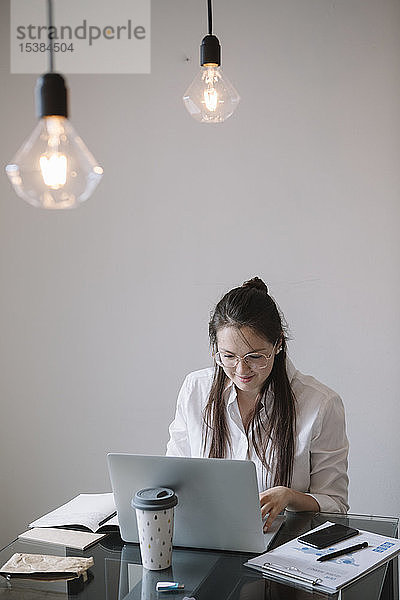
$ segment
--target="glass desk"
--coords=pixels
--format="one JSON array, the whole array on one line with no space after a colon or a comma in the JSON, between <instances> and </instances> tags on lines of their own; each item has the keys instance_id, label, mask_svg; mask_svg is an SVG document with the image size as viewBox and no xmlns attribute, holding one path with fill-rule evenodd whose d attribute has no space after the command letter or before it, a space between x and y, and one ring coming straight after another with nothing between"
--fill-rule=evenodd
<instances>
[{"instance_id":1,"label":"glass desk","mask_svg":"<svg viewBox=\"0 0 400 600\"><path fill-rule=\"evenodd\" d=\"M62 546L16 540L0 551L0 565L2 565L16 552L51 554L65 556L93 556L95 565L90 569L89 581L79 587L75 582L32 582L28 580L15 580L10 583L0 576L0 600L66 600L70 598L81 600L157 600L165 598L182 600L186 597L197 600L304 600L311 599L354 600L399 600L399 591L397 557L332 596L262 577L259 573L242 565L254 554L174 548L171 569L160 571L147 571L142 568L138 544L124 544L117 532L111 534L84 552ZM312 529L328 520L393 537L398 537L398 518L318 513L293 513L287 512L285 523L274 540L273 548ZM175 593L157 593L155 589L157 581L177 581L185 584L185 590Z\"/></svg>"}]
</instances>

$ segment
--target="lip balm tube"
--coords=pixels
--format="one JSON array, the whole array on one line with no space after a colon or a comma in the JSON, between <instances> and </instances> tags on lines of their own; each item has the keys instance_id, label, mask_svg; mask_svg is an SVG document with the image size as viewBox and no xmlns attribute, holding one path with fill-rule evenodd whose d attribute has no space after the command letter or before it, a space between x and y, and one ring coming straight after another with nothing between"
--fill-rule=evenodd
<instances>
[{"instance_id":1,"label":"lip balm tube","mask_svg":"<svg viewBox=\"0 0 400 600\"><path fill-rule=\"evenodd\" d=\"M160 592L171 591L180 589L184 589L184 584L180 584L176 582L157 582L156 587L156 591Z\"/></svg>"}]
</instances>

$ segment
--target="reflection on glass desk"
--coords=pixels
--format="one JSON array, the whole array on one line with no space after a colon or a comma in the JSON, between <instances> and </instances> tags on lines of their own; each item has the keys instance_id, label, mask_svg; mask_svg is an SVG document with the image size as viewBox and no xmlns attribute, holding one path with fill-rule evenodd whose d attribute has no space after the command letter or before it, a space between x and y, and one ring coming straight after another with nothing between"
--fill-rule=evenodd
<instances>
[{"instance_id":1,"label":"reflection on glass desk","mask_svg":"<svg viewBox=\"0 0 400 600\"><path fill-rule=\"evenodd\" d=\"M123 543L118 533L112 533L84 552L61 546L17 540L0 551L0 565L4 564L15 552L35 553L72 556L93 556L95 565L90 569L90 580L79 587L75 582L44 582L24 580L16 580L9 583L0 576L0 600L57 600L72 598L79 600L151 600L192 598L196 600L301 600L328 598L334 600L398 600L399 595L397 557L332 596L264 577L259 573L242 565L255 554L174 548L171 569L159 571L149 571L142 568L139 545ZM398 519L389 517L311 513L287 513L285 523L274 540L273 548L304 533L328 520L392 537L398 537ZM157 581L177 581L185 585L185 589L179 592L157 593L156 586Z\"/></svg>"}]
</instances>

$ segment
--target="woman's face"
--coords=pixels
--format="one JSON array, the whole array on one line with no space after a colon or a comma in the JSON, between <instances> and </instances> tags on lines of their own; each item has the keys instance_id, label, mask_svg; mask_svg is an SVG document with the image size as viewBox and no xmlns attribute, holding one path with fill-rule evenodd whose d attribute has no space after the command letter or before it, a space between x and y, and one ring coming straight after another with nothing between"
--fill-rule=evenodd
<instances>
[{"instance_id":1,"label":"woman's face","mask_svg":"<svg viewBox=\"0 0 400 600\"><path fill-rule=\"evenodd\" d=\"M227 356L234 355L242 357L251 352L259 352L268 356L272 355L265 368L252 370L244 360L240 360L235 367L222 367L225 373L232 381L238 389L244 392L258 394L272 370L275 356L277 350L272 343L249 327L245 326L240 329L232 326L227 326L218 330L217 335L217 348L220 353ZM281 345L278 342L277 347Z\"/></svg>"}]
</instances>

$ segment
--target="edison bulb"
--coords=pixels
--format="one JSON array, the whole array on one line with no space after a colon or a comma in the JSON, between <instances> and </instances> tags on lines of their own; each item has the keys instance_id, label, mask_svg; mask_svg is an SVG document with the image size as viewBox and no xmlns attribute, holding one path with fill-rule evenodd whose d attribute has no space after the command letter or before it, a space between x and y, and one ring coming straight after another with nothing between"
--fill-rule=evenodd
<instances>
[{"instance_id":1,"label":"edison bulb","mask_svg":"<svg viewBox=\"0 0 400 600\"><path fill-rule=\"evenodd\" d=\"M60 116L46 116L40 119L32 134L23 144L10 164L6 166L6 171L17 194L31 205L49 209L63 209L76 207L90 196L102 177L103 170L89 151L66 117Z\"/></svg>"},{"instance_id":2,"label":"edison bulb","mask_svg":"<svg viewBox=\"0 0 400 600\"><path fill-rule=\"evenodd\" d=\"M235 110L240 100L240 96L228 79L224 76L220 67L216 66L204 65L183 96L184 103L190 115L197 120L201 122L214 123L222 122L231 116Z\"/></svg>"}]
</instances>

